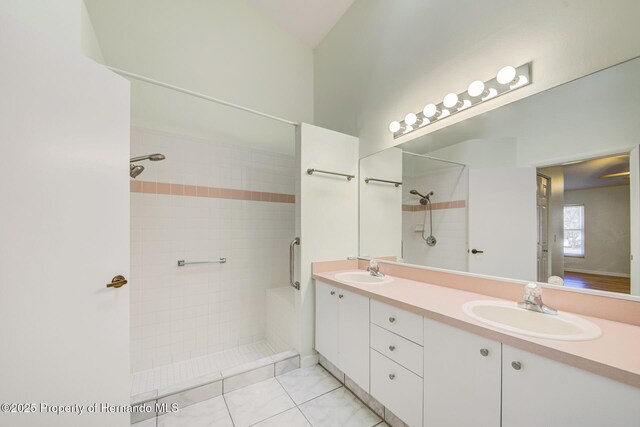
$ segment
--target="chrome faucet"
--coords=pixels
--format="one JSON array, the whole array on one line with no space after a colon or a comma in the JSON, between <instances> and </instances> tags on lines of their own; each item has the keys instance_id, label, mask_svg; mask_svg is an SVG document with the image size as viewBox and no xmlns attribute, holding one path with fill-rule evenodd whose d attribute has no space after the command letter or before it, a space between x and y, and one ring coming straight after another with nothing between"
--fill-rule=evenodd
<instances>
[{"instance_id":1,"label":"chrome faucet","mask_svg":"<svg viewBox=\"0 0 640 427\"><path fill-rule=\"evenodd\" d=\"M518 306L521 308L546 314L556 315L559 312L555 309L545 305L542 301L542 288L536 283L528 283L525 287L525 294L522 302L518 303Z\"/></svg>"},{"instance_id":2,"label":"chrome faucet","mask_svg":"<svg viewBox=\"0 0 640 427\"><path fill-rule=\"evenodd\" d=\"M377 261L373 260L370 260L370 264L368 268L367 269L372 276L379 277L384 277L385 275L379 271L379 267Z\"/></svg>"}]
</instances>

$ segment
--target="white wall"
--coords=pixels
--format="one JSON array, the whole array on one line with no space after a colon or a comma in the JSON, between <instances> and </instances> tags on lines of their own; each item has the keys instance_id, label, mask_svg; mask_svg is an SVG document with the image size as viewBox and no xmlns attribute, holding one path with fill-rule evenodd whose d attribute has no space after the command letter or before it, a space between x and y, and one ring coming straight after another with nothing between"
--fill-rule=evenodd
<instances>
[{"instance_id":1,"label":"white wall","mask_svg":"<svg viewBox=\"0 0 640 427\"><path fill-rule=\"evenodd\" d=\"M635 0L604 2L597 0L539 0L534 2L501 0L444 2L413 0L399 2L376 0L357 0L315 51L315 119L317 125L360 136L361 142L361 156L404 142L402 138L394 141L387 128L390 121L402 118L408 111L417 112L429 101L441 99L447 92L462 92L472 80L490 78L502 66L508 64L518 65L533 60L533 84L428 127L429 132L622 61L640 54L640 35L636 21L640 11L640 3Z\"/></svg>"},{"instance_id":2,"label":"white wall","mask_svg":"<svg viewBox=\"0 0 640 427\"><path fill-rule=\"evenodd\" d=\"M244 1L230 0L203 1L137 0L87 0L87 4L107 65L130 71L297 122L313 122L313 51ZM246 138L245 145L294 155L293 128L288 125L280 125L290 138L268 138L273 128L266 131L259 128L265 119L244 114L237 118L233 110L145 84L134 82L132 88L132 121L134 125L205 138L234 129L234 134L258 130Z\"/></svg>"},{"instance_id":3,"label":"white wall","mask_svg":"<svg viewBox=\"0 0 640 427\"><path fill-rule=\"evenodd\" d=\"M433 234L437 240L436 245L432 247L428 246L422 236L422 232L416 229L424 227L424 236L429 236L429 211L402 211L402 234L403 258L406 263L463 271L467 271L468 267L467 245L468 237L467 217L468 185L468 168L452 166L415 176L404 176L403 195L403 205L419 205L419 197L408 194L411 189L415 189L424 194L433 191L431 198L433 204L454 201L465 201L465 207L438 209L433 210Z\"/></svg>"},{"instance_id":4,"label":"white wall","mask_svg":"<svg viewBox=\"0 0 640 427\"><path fill-rule=\"evenodd\" d=\"M621 186L594 188L580 190L566 191L564 197L564 204L585 204L585 258L565 257L565 270L591 272L595 274L606 274L610 273L626 275L630 274L630 199L629 186Z\"/></svg>"},{"instance_id":5,"label":"white wall","mask_svg":"<svg viewBox=\"0 0 640 427\"><path fill-rule=\"evenodd\" d=\"M137 371L219 351L265 338L268 289L287 285L288 276L288 244L294 234L294 204L263 201L239 200L135 192L131 194L131 356L132 370ZM131 155L139 155L159 152L166 155L166 160L159 162L141 162L147 168L136 180L290 194L294 192L293 157L240 148L224 137L205 140L135 128L132 132ZM198 261L216 259L226 256L227 264L176 267L177 260Z\"/></svg>"},{"instance_id":6,"label":"white wall","mask_svg":"<svg viewBox=\"0 0 640 427\"><path fill-rule=\"evenodd\" d=\"M5 13L26 24L38 33L68 49L80 52L97 61L102 62L102 54L83 0L58 0L54 1L48 0L3 0L0 4L0 13Z\"/></svg>"},{"instance_id":7,"label":"white wall","mask_svg":"<svg viewBox=\"0 0 640 427\"><path fill-rule=\"evenodd\" d=\"M401 256L402 225L402 214L401 210L403 187L397 187L393 184L372 182L368 184L364 182L366 177L402 182L403 178L403 158L402 149L394 148L371 155L360 160L359 200L359 227L360 231L359 254L363 256L380 257Z\"/></svg>"},{"instance_id":8,"label":"white wall","mask_svg":"<svg viewBox=\"0 0 640 427\"><path fill-rule=\"evenodd\" d=\"M341 259L358 256L358 138L303 123L297 128L296 144L296 235L302 237L296 263L296 273L301 285L297 307L299 316L299 349L302 359L313 355L314 326L315 322L314 314L315 289L311 275L312 262ZM306 172L310 168L355 175L349 182L346 178L318 173L310 175Z\"/></svg>"}]
</instances>

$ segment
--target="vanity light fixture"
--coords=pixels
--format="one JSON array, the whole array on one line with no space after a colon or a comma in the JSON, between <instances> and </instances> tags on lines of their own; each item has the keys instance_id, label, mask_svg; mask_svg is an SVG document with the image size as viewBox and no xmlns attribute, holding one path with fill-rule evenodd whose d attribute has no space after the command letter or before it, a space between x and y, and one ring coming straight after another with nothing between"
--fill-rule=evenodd
<instances>
[{"instance_id":1,"label":"vanity light fixture","mask_svg":"<svg viewBox=\"0 0 640 427\"><path fill-rule=\"evenodd\" d=\"M524 86L531 84L531 63L527 63L518 67L508 66L502 67L493 78L484 82L479 80L473 81L464 93L448 93L439 104L429 103L424 106L423 110L417 113L409 112L402 121L392 121L389 125L389 130L393 135L394 139L441 120L458 112Z\"/></svg>"}]
</instances>

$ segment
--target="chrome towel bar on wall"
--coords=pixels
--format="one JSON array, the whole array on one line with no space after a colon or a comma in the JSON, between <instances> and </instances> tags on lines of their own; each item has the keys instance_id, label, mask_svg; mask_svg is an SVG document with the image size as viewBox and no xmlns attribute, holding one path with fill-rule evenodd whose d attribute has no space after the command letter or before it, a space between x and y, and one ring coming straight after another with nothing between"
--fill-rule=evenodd
<instances>
[{"instance_id":1,"label":"chrome towel bar on wall","mask_svg":"<svg viewBox=\"0 0 640 427\"><path fill-rule=\"evenodd\" d=\"M291 241L289 251L290 271L290 285L296 289L300 290L300 282L296 281L294 283L294 270L295 252L294 245L300 245L300 238L296 237Z\"/></svg>"},{"instance_id":2,"label":"chrome towel bar on wall","mask_svg":"<svg viewBox=\"0 0 640 427\"><path fill-rule=\"evenodd\" d=\"M402 182L386 180L368 177L367 176L364 180L367 184L370 182L378 182L385 183L394 184L395 187L398 187L402 185Z\"/></svg>"},{"instance_id":3,"label":"chrome towel bar on wall","mask_svg":"<svg viewBox=\"0 0 640 427\"><path fill-rule=\"evenodd\" d=\"M184 260L179 260L178 259L177 264L179 267L183 267L187 265L198 264L212 264L210 263L217 264L223 264L227 262L227 259L223 257L216 261L205 261L187 262Z\"/></svg>"},{"instance_id":4,"label":"chrome towel bar on wall","mask_svg":"<svg viewBox=\"0 0 640 427\"><path fill-rule=\"evenodd\" d=\"M355 175L340 173L322 170L311 168L307 169L307 174L311 175L315 173L319 173L333 175L339 176L346 177L348 181L351 181L354 177L355 179Z\"/></svg>"}]
</instances>

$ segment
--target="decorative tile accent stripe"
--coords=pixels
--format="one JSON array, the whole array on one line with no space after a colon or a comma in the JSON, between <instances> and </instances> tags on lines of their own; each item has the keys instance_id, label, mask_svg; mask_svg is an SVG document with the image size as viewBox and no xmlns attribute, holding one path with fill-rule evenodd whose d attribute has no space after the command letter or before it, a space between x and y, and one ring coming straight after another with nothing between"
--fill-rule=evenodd
<instances>
[{"instance_id":1,"label":"decorative tile accent stripe","mask_svg":"<svg viewBox=\"0 0 640 427\"><path fill-rule=\"evenodd\" d=\"M464 208L466 207L466 200L456 200L454 201L442 202L432 203L432 209L435 210L447 209ZM412 205L402 204L402 210L408 212L425 211L427 208L427 206L418 204L419 205Z\"/></svg>"},{"instance_id":2,"label":"decorative tile accent stripe","mask_svg":"<svg viewBox=\"0 0 640 427\"><path fill-rule=\"evenodd\" d=\"M295 195L278 193L273 193L233 189L188 185L164 183L158 182L130 180L130 191L134 193L145 193L183 196L216 198L255 201L283 203L295 203Z\"/></svg>"}]
</instances>

